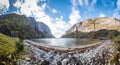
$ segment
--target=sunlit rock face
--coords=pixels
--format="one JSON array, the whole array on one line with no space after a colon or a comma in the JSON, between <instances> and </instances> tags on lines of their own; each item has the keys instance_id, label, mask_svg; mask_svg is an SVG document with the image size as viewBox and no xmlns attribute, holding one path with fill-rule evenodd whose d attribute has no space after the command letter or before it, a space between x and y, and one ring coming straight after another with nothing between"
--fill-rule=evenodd
<instances>
[{"instance_id":1,"label":"sunlit rock face","mask_svg":"<svg viewBox=\"0 0 120 65\"><path fill-rule=\"evenodd\" d=\"M120 33L120 20L115 18L109 17L103 17L101 18L88 19L84 21L82 21L77 23L73 26L67 31L66 30L66 34L61 37L63 37L68 38L66 37L75 38L73 37L77 38L75 37L79 38L83 38L94 37L92 38L97 37L99 37L100 39L100 37L96 35L100 35L102 38L101 34L102 35L103 33L104 37L109 37L107 36L106 35L106 31L109 36L109 33L113 32L111 31L118 32L117 35L119 33L120 35L119 31Z\"/></svg>"},{"instance_id":2,"label":"sunlit rock face","mask_svg":"<svg viewBox=\"0 0 120 65\"><path fill-rule=\"evenodd\" d=\"M30 61L25 61L25 62L30 64L27 65L31 65L32 63L36 64L40 64L41 65L41 64L54 65L72 65L70 64L74 65L72 64L81 65L96 65L100 64L100 65L104 64L102 65L106 65L110 64L110 58L109 60L111 53L112 55L112 53L114 49L115 48L111 45L109 44L111 44L111 40L108 40L102 43L97 47L92 49L86 49L86 51L82 52L78 52L81 50L75 51L72 52L74 53L66 53L56 52L53 50L49 50L48 48L48 51L41 49L39 49L39 48L25 42L24 44L27 50L29 51ZM23 64L20 59L18 63L19 64Z\"/></svg>"},{"instance_id":3,"label":"sunlit rock face","mask_svg":"<svg viewBox=\"0 0 120 65\"><path fill-rule=\"evenodd\" d=\"M68 30L67 33L74 32L75 32L77 27L78 31L84 32L97 31L101 29L112 30L116 30L120 31L120 20L115 18L109 17L104 17L102 18L88 19L84 21L77 23L72 27L70 27L72 28Z\"/></svg>"}]
</instances>

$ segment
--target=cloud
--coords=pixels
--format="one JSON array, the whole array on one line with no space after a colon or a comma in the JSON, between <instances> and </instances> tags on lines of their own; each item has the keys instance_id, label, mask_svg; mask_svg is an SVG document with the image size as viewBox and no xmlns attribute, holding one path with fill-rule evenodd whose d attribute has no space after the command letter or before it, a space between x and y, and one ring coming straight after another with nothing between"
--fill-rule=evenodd
<instances>
[{"instance_id":1,"label":"cloud","mask_svg":"<svg viewBox=\"0 0 120 65\"><path fill-rule=\"evenodd\" d=\"M57 13L57 10L56 9L52 9L52 13Z\"/></svg>"},{"instance_id":2,"label":"cloud","mask_svg":"<svg viewBox=\"0 0 120 65\"><path fill-rule=\"evenodd\" d=\"M84 5L83 4L83 1L82 0L78 0L80 6Z\"/></svg>"},{"instance_id":3,"label":"cloud","mask_svg":"<svg viewBox=\"0 0 120 65\"><path fill-rule=\"evenodd\" d=\"M63 16L60 16L60 18L53 18L45 13L45 9L47 8L47 3L43 3L41 4L43 5L39 6L36 4L40 1L36 0L26 0L23 2L20 1L22 0L17 0L14 4L15 7L18 8L18 11L15 13L24 14L28 16L33 16L36 20L36 21L45 23L45 24L49 26L47 27L49 27L51 31L54 36L59 37L63 34L64 34L67 29L71 27L68 25L70 24L66 23L66 21L63 21ZM57 10L53 8L52 12L53 10L53 13L57 13Z\"/></svg>"},{"instance_id":4,"label":"cloud","mask_svg":"<svg viewBox=\"0 0 120 65\"><path fill-rule=\"evenodd\" d=\"M97 1L96 0L92 0L91 5L92 6L94 6L95 5Z\"/></svg>"},{"instance_id":5,"label":"cloud","mask_svg":"<svg viewBox=\"0 0 120 65\"><path fill-rule=\"evenodd\" d=\"M89 4L88 0L84 0L85 5L88 6Z\"/></svg>"},{"instance_id":6,"label":"cloud","mask_svg":"<svg viewBox=\"0 0 120 65\"><path fill-rule=\"evenodd\" d=\"M85 6L92 7L96 4L97 0L91 0L92 2L90 4L89 0L74 0L77 4L78 2L80 6L86 5ZM90 5L91 6L89 6L89 5Z\"/></svg>"},{"instance_id":7,"label":"cloud","mask_svg":"<svg viewBox=\"0 0 120 65\"><path fill-rule=\"evenodd\" d=\"M65 30L66 31L72 26L69 24L65 21L64 21L60 18L56 18L54 25L55 26L57 30L55 30L55 34L57 37L61 37L61 35L65 34Z\"/></svg>"},{"instance_id":8,"label":"cloud","mask_svg":"<svg viewBox=\"0 0 120 65\"><path fill-rule=\"evenodd\" d=\"M76 2L77 4L77 0L70 0L73 6L76 7L77 6Z\"/></svg>"},{"instance_id":9,"label":"cloud","mask_svg":"<svg viewBox=\"0 0 120 65\"><path fill-rule=\"evenodd\" d=\"M21 6L23 2L21 0L17 0L15 4L13 4L15 7L19 9Z\"/></svg>"},{"instance_id":10,"label":"cloud","mask_svg":"<svg viewBox=\"0 0 120 65\"><path fill-rule=\"evenodd\" d=\"M120 0L117 0L117 9L120 10Z\"/></svg>"},{"instance_id":11,"label":"cloud","mask_svg":"<svg viewBox=\"0 0 120 65\"><path fill-rule=\"evenodd\" d=\"M3 13L4 13L9 10L10 4L9 5L9 0L0 0L0 12Z\"/></svg>"},{"instance_id":12,"label":"cloud","mask_svg":"<svg viewBox=\"0 0 120 65\"><path fill-rule=\"evenodd\" d=\"M69 21L68 21L70 25L73 25L81 20L81 17L78 9L77 8L77 4L74 4L78 1L76 0L72 0L71 2L73 6L71 8L71 12L69 16Z\"/></svg>"},{"instance_id":13,"label":"cloud","mask_svg":"<svg viewBox=\"0 0 120 65\"><path fill-rule=\"evenodd\" d=\"M105 14L101 13L100 12L99 17L105 17Z\"/></svg>"},{"instance_id":14,"label":"cloud","mask_svg":"<svg viewBox=\"0 0 120 65\"><path fill-rule=\"evenodd\" d=\"M116 0L118 1L116 3L117 7L113 12L113 17L118 18L120 19L120 0Z\"/></svg>"},{"instance_id":15,"label":"cloud","mask_svg":"<svg viewBox=\"0 0 120 65\"><path fill-rule=\"evenodd\" d=\"M113 13L113 17L118 18L120 19L120 11L119 10L115 10Z\"/></svg>"},{"instance_id":16,"label":"cloud","mask_svg":"<svg viewBox=\"0 0 120 65\"><path fill-rule=\"evenodd\" d=\"M68 22L72 25L73 25L81 20L81 18L80 14L78 10L74 8L72 8L72 11L69 17L70 21Z\"/></svg>"}]
</instances>

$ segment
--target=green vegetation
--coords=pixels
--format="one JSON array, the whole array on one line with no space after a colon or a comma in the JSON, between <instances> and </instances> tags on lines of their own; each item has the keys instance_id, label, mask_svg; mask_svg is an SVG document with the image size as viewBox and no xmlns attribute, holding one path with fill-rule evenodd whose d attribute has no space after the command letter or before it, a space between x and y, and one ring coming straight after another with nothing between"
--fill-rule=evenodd
<instances>
[{"instance_id":1,"label":"green vegetation","mask_svg":"<svg viewBox=\"0 0 120 65\"><path fill-rule=\"evenodd\" d=\"M112 64L116 63L114 64L118 65L120 62L119 60L120 56L119 58L120 52L120 35L117 36L112 39L114 42L113 47L114 45L115 50L114 48L113 54L111 58L112 58L111 61Z\"/></svg>"},{"instance_id":2,"label":"green vegetation","mask_svg":"<svg viewBox=\"0 0 120 65\"><path fill-rule=\"evenodd\" d=\"M2 20L1 18L0 23L1 23L0 26L0 32L7 35L14 37L18 37L22 40L26 38L28 36L24 35L27 34L24 29L25 29L25 28L28 24L25 20L24 21L22 16L20 17L15 17L8 19L4 19Z\"/></svg>"},{"instance_id":3,"label":"green vegetation","mask_svg":"<svg viewBox=\"0 0 120 65\"><path fill-rule=\"evenodd\" d=\"M24 48L22 44L20 43L18 38L11 38L5 35L0 33L0 65L10 65L10 63L13 65L15 65L15 60L18 58L19 54L20 52L21 54L21 50L22 52Z\"/></svg>"},{"instance_id":4,"label":"green vegetation","mask_svg":"<svg viewBox=\"0 0 120 65\"><path fill-rule=\"evenodd\" d=\"M22 40L26 39L27 37L27 39L32 38L38 38L42 37L42 35L38 30L33 27L35 24L33 24L31 25L29 20L26 16L22 15L14 14L9 14L5 15L1 15L0 18L0 33L2 33L11 37L17 37ZM38 34L39 33L41 34Z\"/></svg>"},{"instance_id":5,"label":"green vegetation","mask_svg":"<svg viewBox=\"0 0 120 65\"><path fill-rule=\"evenodd\" d=\"M80 31L76 33L72 32L74 33L70 33L63 36L63 37L76 38L83 38L96 39L106 38L106 39L110 38L108 39L112 39L119 35L120 35L120 32L119 32L115 30L110 30L102 29L98 31L93 31L86 33L88 32L80 32Z\"/></svg>"},{"instance_id":6,"label":"green vegetation","mask_svg":"<svg viewBox=\"0 0 120 65\"><path fill-rule=\"evenodd\" d=\"M117 36L113 39L115 43L120 44L120 35Z\"/></svg>"}]
</instances>

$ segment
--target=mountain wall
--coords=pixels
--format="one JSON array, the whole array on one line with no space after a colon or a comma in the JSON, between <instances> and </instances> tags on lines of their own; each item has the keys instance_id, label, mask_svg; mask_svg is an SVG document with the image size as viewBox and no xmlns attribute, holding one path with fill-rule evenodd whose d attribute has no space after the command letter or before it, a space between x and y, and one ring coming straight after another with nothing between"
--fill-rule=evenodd
<instances>
[{"instance_id":1,"label":"mountain wall","mask_svg":"<svg viewBox=\"0 0 120 65\"><path fill-rule=\"evenodd\" d=\"M9 36L14 37L18 37L23 39L26 38L24 39L28 38L26 39L37 38L50 38L54 37L51 32L48 26L41 22L36 22L36 20L35 19L31 17L27 17L24 15L20 15L14 13L10 14L0 15L0 32Z\"/></svg>"},{"instance_id":2,"label":"mountain wall","mask_svg":"<svg viewBox=\"0 0 120 65\"><path fill-rule=\"evenodd\" d=\"M97 35L95 33L96 33L100 32L100 36L102 33L103 35L105 31L106 32L110 33L112 31L116 32L120 32L120 20L112 17L104 17L100 18L88 19L87 20L79 22L74 25L67 31L66 30L66 34L61 37L78 37L79 36L80 37L84 35L87 35L87 33L89 37L89 34L93 34L94 33L94 35ZM93 33L91 33L92 31Z\"/></svg>"}]
</instances>

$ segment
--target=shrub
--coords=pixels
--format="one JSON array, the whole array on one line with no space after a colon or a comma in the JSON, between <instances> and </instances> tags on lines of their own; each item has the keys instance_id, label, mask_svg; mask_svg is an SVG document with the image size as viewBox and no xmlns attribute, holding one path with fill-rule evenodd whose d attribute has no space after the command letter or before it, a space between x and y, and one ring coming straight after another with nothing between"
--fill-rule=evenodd
<instances>
[{"instance_id":1,"label":"shrub","mask_svg":"<svg viewBox=\"0 0 120 65\"><path fill-rule=\"evenodd\" d=\"M119 35L117 36L112 40L116 43L119 43L120 45L120 35Z\"/></svg>"}]
</instances>

